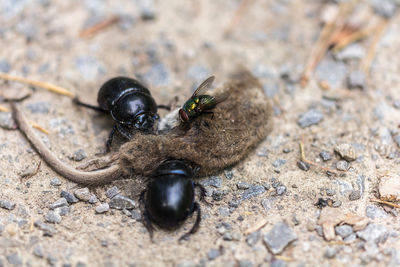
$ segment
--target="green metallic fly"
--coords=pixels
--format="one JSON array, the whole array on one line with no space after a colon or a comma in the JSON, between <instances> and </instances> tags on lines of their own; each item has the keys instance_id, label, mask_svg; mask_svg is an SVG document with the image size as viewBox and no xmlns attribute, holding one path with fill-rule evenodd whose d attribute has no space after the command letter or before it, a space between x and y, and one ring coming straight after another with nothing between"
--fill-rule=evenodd
<instances>
[{"instance_id":1,"label":"green metallic fly","mask_svg":"<svg viewBox=\"0 0 400 267\"><path fill-rule=\"evenodd\" d=\"M228 98L228 94L227 93L216 96L204 95L201 93L205 93L211 86L216 76L211 76L204 81L195 91L189 100L186 101L183 106L179 111L179 115L182 122L187 122L199 116L204 113L205 114L213 114L211 110L215 108L217 104L222 102Z\"/></svg>"}]
</instances>

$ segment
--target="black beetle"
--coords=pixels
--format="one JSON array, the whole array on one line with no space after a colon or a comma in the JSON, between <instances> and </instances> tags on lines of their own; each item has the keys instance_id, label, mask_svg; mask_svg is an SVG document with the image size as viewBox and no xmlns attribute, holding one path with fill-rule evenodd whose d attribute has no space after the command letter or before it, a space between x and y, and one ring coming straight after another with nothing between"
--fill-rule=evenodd
<instances>
[{"instance_id":1,"label":"black beetle","mask_svg":"<svg viewBox=\"0 0 400 267\"><path fill-rule=\"evenodd\" d=\"M188 163L183 160L170 159L160 164L153 172L149 183L146 190L141 193L141 202L144 202L145 207L144 214L144 222L146 227L149 231L151 238L153 233L152 222L164 229L171 230L178 228L187 218L195 212L197 212L196 220L190 231L182 236L179 240L185 239L190 235L196 232L199 227L201 219L201 211L199 203L195 201L195 187L201 188L201 195L200 200L203 200L205 195L205 189L199 184L192 181L193 177L199 168L192 168Z\"/></svg>"},{"instance_id":2,"label":"black beetle","mask_svg":"<svg viewBox=\"0 0 400 267\"><path fill-rule=\"evenodd\" d=\"M107 140L106 145L108 151L111 147L113 136L116 130L127 139L132 139L132 130L139 130L145 132L152 132L154 127L155 121L159 119L159 115L157 113L157 108L162 108L169 109L169 107L161 105L157 106L157 105L149 90L139 82L137 80L125 77L115 77L104 83L99 90L97 99L99 106L90 105L82 102L77 98L73 99L76 104L103 112L109 112L116 122Z\"/></svg>"}]
</instances>

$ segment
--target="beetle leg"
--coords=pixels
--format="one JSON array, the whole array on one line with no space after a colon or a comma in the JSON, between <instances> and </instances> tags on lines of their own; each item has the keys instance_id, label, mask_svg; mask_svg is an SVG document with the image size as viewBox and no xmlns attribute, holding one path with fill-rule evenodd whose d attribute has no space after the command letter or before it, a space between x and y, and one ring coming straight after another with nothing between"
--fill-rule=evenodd
<instances>
[{"instance_id":1,"label":"beetle leg","mask_svg":"<svg viewBox=\"0 0 400 267\"><path fill-rule=\"evenodd\" d=\"M132 138L132 134L125 128L121 125L117 123L116 126L117 131L125 138L129 140L133 139Z\"/></svg>"},{"instance_id":2,"label":"beetle leg","mask_svg":"<svg viewBox=\"0 0 400 267\"><path fill-rule=\"evenodd\" d=\"M104 112L109 112L97 106L92 105L85 103L81 102L78 97L75 97L72 101L73 103L78 105L81 106L92 109L97 111Z\"/></svg>"},{"instance_id":3,"label":"beetle leg","mask_svg":"<svg viewBox=\"0 0 400 267\"><path fill-rule=\"evenodd\" d=\"M194 182L194 186L199 188L200 190L200 201L201 201L207 204L208 205L212 205L212 203L208 202L205 198L206 194L206 190L201 184L195 183Z\"/></svg>"},{"instance_id":4,"label":"beetle leg","mask_svg":"<svg viewBox=\"0 0 400 267\"><path fill-rule=\"evenodd\" d=\"M110 151L112 147L112 143L113 137L115 133L115 132L117 129L117 125L114 125L107 139L106 144L106 149L108 153Z\"/></svg>"},{"instance_id":5,"label":"beetle leg","mask_svg":"<svg viewBox=\"0 0 400 267\"><path fill-rule=\"evenodd\" d=\"M143 223L147 230L148 230L150 237L151 241L154 242L153 240L153 236L154 228L149 217L147 210L145 208L143 215Z\"/></svg>"},{"instance_id":6,"label":"beetle leg","mask_svg":"<svg viewBox=\"0 0 400 267\"><path fill-rule=\"evenodd\" d=\"M183 240L187 240L190 235L196 233L199 228L201 220L201 212L200 205L196 202L195 201L192 212L193 214L196 210L197 211L197 215L196 220L191 230L190 231L179 238L179 241Z\"/></svg>"},{"instance_id":7,"label":"beetle leg","mask_svg":"<svg viewBox=\"0 0 400 267\"><path fill-rule=\"evenodd\" d=\"M171 109L171 107L166 105L157 105L157 108L169 110L168 111L172 110Z\"/></svg>"}]
</instances>

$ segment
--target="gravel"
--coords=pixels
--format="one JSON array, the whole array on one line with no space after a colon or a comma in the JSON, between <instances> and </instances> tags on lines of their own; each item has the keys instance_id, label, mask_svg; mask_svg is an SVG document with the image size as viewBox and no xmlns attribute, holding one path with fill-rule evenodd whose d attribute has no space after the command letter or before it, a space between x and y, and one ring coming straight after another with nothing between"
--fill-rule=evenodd
<instances>
[{"instance_id":1,"label":"gravel","mask_svg":"<svg viewBox=\"0 0 400 267\"><path fill-rule=\"evenodd\" d=\"M52 210L53 210L60 207L64 207L69 205L67 201L67 200L63 197L59 199L53 203L48 207Z\"/></svg>"},{"instance_id":2,"label":"gravel","mask_svg":"<svg viewBox=\"0 0 400 267\"><path fill-rule=\"evenodd\" d=\"M221 255L221 254L220 250L215 249L211 249L207 254L208 260L210 260L210 261L215 259Z\"/></svg>"},{"instance_id":3,"label":"gravel","mask_svg":"<svg viewBox=\"0 0 400 267\"><path fill-rule=\"evenodd\" d=\"M300 169L304 171L308 171L310 169L310 165L307 163L303 161L297 161L297 165Z\"/></svg>"},{"instance_id":4,"label":"gravel","mask_svg":"<svg viewBox=\"0 0 400 267\"><path fill-rule=\"evenodd\" d=\"M347 82L350 89L364 89L366 80L365 73L362 71L354 71L349 74Z\"/></svg>"},{"instance_id":5,"label":"gravel","mask_svg":"<svg viewBox=\"0 0 400 267\"><path fill-rule=\"evenodd\" d=\"M366 208L366 215L367 217L372 219L379 218L386 218L388 216L386 212L377 206L375 205L368 205Z\"/></svg>"},{"instance_id":6,"label":"gravel","mask_svg":"<svg viewBox=\"0 0 400 267\"><path fill-rule=\"evenodd\" d=\"M26 105L26 108L32 112L32 113L37 114L48 114L50 110L51 106L49 102L45 102L41 101L41 102L30 103Z\"/></svg>"},{"instance_id":7,"label":"gravel","mask_svg":"<svg viewBox=\"0 0 400 267\"><path fill-rule=\"evenodd\" d=\"M345 61L352 60L358 60L364 58L366 52L364 47L360 44L358 43L354 43L347 46L343 49L336 53L334 55L337 60Z\"/></svg>"},{"instance_id":8,"label":"gravel","mask_svg":"<svg viewBox=\"0 0 400 267\"><path fill-rule=\"evenodd\" d=\"M38 245L34 246L33 250L33 254L38 257L41 258L44 256L44 252L42 247L41 245Z\"/></svg>"},{"instance_id":9,"label":"gravel","mask_svg":"<svg viewBox=\"0 0 400 267\"><path fill-rule=\"evenodd\" d=\"M70 158L73 159L75 161L79 161L77 162L81 161L86 158L86 152L82 149L78 149L78 150L74 152L73 156Z\"/></svg>"},{"instance_id":10,"label":"gravel","mask_svg":"<svg viewBox=\"0 0 400 267\"><path fill-rule=\"evenodd\" d=\"M239 190L245 190L250 188L250 184L249 184L246 182L238 182L236 185Z\"/></svg>"},{"instance_id":11,"label":"gravel","mask_svg":"<svg viewBox=\"0 0 400 267\"><path fill-rule=\"evenodd\" d=\"M353 233L353 229L352 226L348 225L339 225L341 226L336 226L335 229L335 233L343 238L345 238L352 234Z\"/></svg>"},{"instance_id":12,"label":"gravel","mask_svg":"<svg viewBox=\"0 0 400 267\"><path fill-rule=\"evenodd\" d=\"M323 59L317 67L315 73L318 80L328 82L328 83L332 89L339 88L342 84L344 79L347 72L347 65L342 62L338 62L331 59Z\"/></svg>"},{"instance_id":13,"label":"gravel","mask_svg":"<svg viewBox=\"0 0 400 267\"><path fill-rule=\"evenodd\" d=\"M11 65L7 60L3 59L4 60L0 60L0 72L4 73L8 73L11 69Z\"/></svg>"},{"instance_id":14,"label":"gravel","mask_svg":"<svg viewBox=\"0 0 400 267\"><path fill-rule=\"evenodd\" d=\"M88 202L91 197L91 194L88 188L86 186L85 188L81 188L74 191L74 195L80 200L86 202Z\"/></svg>"},{"instance_id":15,"label":"gravel","mask_svg":"<svg viewBox=\"0 0 400 267\"><path fill-rule=\"evenodd\" d=\"M350 201L354 201L360 199L361 197L361 192L358 190L353 190L349 195L349 199Z\"/></svg>"},{"instance_id":16,"label":"gravel","mask_svg":"<svg viewBox=\"0 0 400 267\"><path fill-rule=\"evenodd\" d=\"M94 204L98 202L98 197L97 199L96 195L92 194L89 199L88 201L90 204Z\"/></svg>"},{"instance_id":17,"label":"gravel","mask_svg":"<svg viewBox=\"0 0 400 267\"><path fill-rule=\"evenodd\" d=\"M96 214L97 212L99 214L104 213L108 211L110 207L108 203L105 203L101 204L95 207L97 208L95 208Z\"/></svg>"},{"instance_id":18,"label":"gravel","mask_svg":"<svg viewBox=\"0 0 400 267\"><path fill-rule=\"evenodd\" d=\"M222 178L219 176L210 176L210 177L200 181L200 184L204 186L211 186L216 188L220 188L222 185Z\"/></svg>"},{"instance_id":19,"label":"gravel","mask_svg":"<svg viewBox=\"0 0 400 267\"><path fill-rule=\"evenodd\" d=\"M106 192L106 196L110 199L111 199L119 194L120 194L120 190L115 186L113 186L113 187L107 190Z\"/></svg>"},{"instance_id":20,"label":"gravel","mask_svg":"<svg viewBox=\"0 0 400 267\"><path fill-rule=\"evenodd\" d=\"M38 228L43 231L45 236L52 236L57 232L55 228L52 226L47 224L40 221L35 221L34 226Z\"/></svg>"},{"instance_id":21,"label":"gravel","mask_svg":"<svg viewBox=\"0 0 400 267\"><path fill-rule=\"evenodd\" d=\"M274 225L274 226L263 238L265 243L269 249L273 254L279 254L292 242L297 239L297 237L295 233L287 224L287 223L282 221Z\"/></svg>"},{"instance_id":22,"label":"gravel","mask_svg":"<svg viewBox=\"0 0 400 267\"><path fill-rule=\"evenodd\" d=\"M322 113L318 110L318 109L312 108L306 112L301 114L298 120L298 123L301 128L305 128L311 126L311 125L315 125L322 121L324 117Z\"/></svg>"},{"instance_id":23,"label":"gravel","mask_svg":"<svg viewBox=\"0 0 400 267\"><path fill-rule=\"evenodd\" d=\"M252 186L241 194L241 200L247 200L259 195L260 195L266 192L266 188L265 190L264 186L258 185L252 185Z\"/></svg>"},{"instance_id":24,"label":"gravel","mask_svg":"<svg viewBox=\"0 0 400 267\"><path fill-rule=\"evenodd\" d=\"M8 210L13 210L15 208L16 204L10 201L6 200L0 200L0 207Z\"/></svg>"},{"instance_id":25,"label":"gravel","mask_svg":"<svg viewBox=\"0 0 400 267\"><path fill-rule=\"evenodd\" d=\"M77 69L80 73L84 80L89 81L94 81L96 77L100 77L101 75L105 74L106 70L104 64L99 61L95 58L91 56L80 56L82 57L77 57L75 60L75 65Z\"/></svg>"},{"instance_id":26,"label":"gravel","mask_svg":"<svg viewBox=\"0 0 400 267\"><path fill-rule=\"evenodd\" d=\"M62 219L60 215L54 211L49 211L45 216L45 220L50 223L60 223Z\"/></svg>"},{"instance_id":27,"label":"gravel","mask_svg":"<svg viewBox=\"0 0 400 267\"><path fill-rule=\"evenodd\" d=\"M22 266L23 263L21 258L19 254L17 253L11 253L6 256L6 258L9 264L10 264L14 266Z\"/></svg>"},{"instance_id":28,"label":"gravel","mask_svg":"<svg viewBox=\"0 0 400 267\"><path fill-rule=\"evenodd\" d=\"M327 161L332 159L332 154L329 152L324 150L320 152L319 155L322 159L323 161Z\"/></svg>"},{"instance_id":29,"label":"gravel","mask_svg":"<svg viewBox=\"0 0 400 267\"><path fill-rule=\"evenodd\" d=\"M115 209L121 210L126 209L133 209L137 206L136 205L135 201L127 197L121 196L122 195L117 195L110 200L109 205L110 208Z\"/></svg>"},{"instance_id":30,"label":"gravel","mask_svg":"<svg viewBox=\"0 0 400 267\"><path fill-rule=\"evenodd\" d=\"M56 177L54 178L50 181L50 185L55 186L60 186L61 184L61 182L59 178Z\"/></svg>"},{"instance_id":31,"label":"gravel","mask_svg":"<svg viewBox=\"0 0 400 267\"><path fill-rule=\"evenodd\" d=\"M347 171L349 169L350 165L347 161L341 160L337 162L336 165L336 169L342 171Z\"/></svg>"},{"instance_id":32,"label":"gravel","mask_svg":"<svg viewBox=\"0 0 400 267\"><path fill-rule=\"evenodd\" d=\"M0 127L4 129L11 130L16 129L17 126L16 125L12 117L12 113L10 112L0 112Z\"/></svg>"},{"instance_id":33,"label":"gravel","mask_svg":"<svg viewBox=\"0 0 400 267\"><path fill-rule=\"evenodd\" d=\"M343 159L349 162L356 160L357 156L354 149L352 145L344 143L342 144L340 144L334 147L334 151Z\"/></svg>"},{"instance_id":34,"label":"gravel","mask_svg":"<svg viewBox=\"0 0 400 267\"><path fill-rule=\"evenodd\" d=\"M256 231L250 234L246 237L246 243L251 247L253 247L257 242L260 238L260 231Z\"/></svg>"},{"instance_id":35,"label":"gravel","mask_svg":"<svg viewBox=\"0 0 400 267\"><path fill-rule=\"evenodd\" d=\"M61 191L61 197L65 198L69 204L71 204L79 202L79 200L72 194L66 191Z\"/></svg>"},{"instance_id":36,"label":"gravel","mask_svg":"<svg viewBox=\"0 0 400 267\"><path fill-rule=\"evenodd\" d=\"M143 78L147 84L151 84L155 86L164 86L168 85L170 81L170 77L168 68L162 63L161 62L157 62L153 64L152 64L150 68L147 72L143 74Z\"/></svg>"},{"instance_id":37,"label":"gravel","mask_svg":"<svg viewBox=\"0 0 400 267\"><path fill-rule=\"evenodd\" d=\"M357 236L364 240L368 242L383 243L385 242L389 235L389 231L388 230L385 226L372 223L369 223L366 228L362 230L357 232Z\"/></svg>"}]
</instances>

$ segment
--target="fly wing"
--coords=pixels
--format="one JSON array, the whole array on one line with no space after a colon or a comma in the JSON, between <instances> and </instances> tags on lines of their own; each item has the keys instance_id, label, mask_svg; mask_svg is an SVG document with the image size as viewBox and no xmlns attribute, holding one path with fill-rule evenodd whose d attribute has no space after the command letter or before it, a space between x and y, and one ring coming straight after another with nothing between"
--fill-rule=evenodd
<instances>
[{"instance_id":1,"label":"fly wing","mask_svg":"<svg viewBox=\"0 0 400 267\"><path fill-rule=\"evenodd\" d=\"M214 97L215 104L216 104L220 103L224 101L229 97L229 93L228 92L224 92L224 93L219 94Z\"/></svg>"},{"instance_id":2,"label":"fly wing","mask_svg":"<svg viewBox=\"0 0 400 267\"><path fill-rule=\"evenodd\" d=\"M193 94L193 96L198 96L202 94L208 90L211 86L215 78L215 76L211 76L205 80L195 91Z\"/></svg>"}]
</instances>

